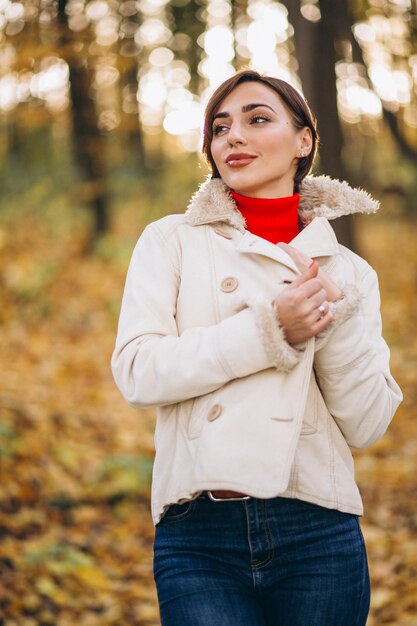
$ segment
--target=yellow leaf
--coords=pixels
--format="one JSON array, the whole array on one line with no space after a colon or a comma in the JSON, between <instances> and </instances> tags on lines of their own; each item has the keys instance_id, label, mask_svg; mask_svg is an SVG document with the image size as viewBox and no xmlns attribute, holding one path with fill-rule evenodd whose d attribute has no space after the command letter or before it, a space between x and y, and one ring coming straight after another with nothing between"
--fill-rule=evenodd
<instances>
[{"instance_id":1,"label":"yellow leaf","mask_svg":"<svg viewBox=\"0 0 417 626\"><path fill-rule=\"evenodd\" d=\"M100 569L96 567L92 566L84 566L82 567L78 567L73 573L77 578L81 582L93 588L101 590L105 590L109 588L110 582Z\"/></svg>"}]
</instances>

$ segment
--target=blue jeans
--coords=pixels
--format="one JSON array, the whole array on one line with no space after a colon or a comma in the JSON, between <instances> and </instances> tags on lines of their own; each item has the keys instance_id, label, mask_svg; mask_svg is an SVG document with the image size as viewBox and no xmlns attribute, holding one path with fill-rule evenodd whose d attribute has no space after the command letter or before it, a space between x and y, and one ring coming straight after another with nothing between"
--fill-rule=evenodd
<instances>
[{"instance_id":1,"label":"blue jeans","mask_svg":"<svg viewBox=\"0 0 417 626\"><path fill-rule=\"evenodd\" d=\"M154 551L154 572L160 608L162 626L365 626L368 614L370 597L368 568L365 548L357 516L295 500L278 497L266 500L256 499L214 502L205 493L198 499L171 507L156 527Z\"/></svg>"}]
</instances>

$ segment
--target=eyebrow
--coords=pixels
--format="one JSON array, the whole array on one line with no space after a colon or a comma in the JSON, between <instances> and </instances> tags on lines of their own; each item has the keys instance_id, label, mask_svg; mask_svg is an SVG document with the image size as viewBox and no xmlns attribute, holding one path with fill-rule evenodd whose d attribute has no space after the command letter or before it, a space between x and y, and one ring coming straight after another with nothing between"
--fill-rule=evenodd
<instances>
[{"instance_id":1,"label":"eyebrow","mask_svg":"<svg viewBox=\"0 0 417 626\"><path fill-rule=\"evenodd\" d=\"M246 105L242 106L242 112L245 113L249 112L256 108L261 107L265 107L269 109L273 112L276 113L276 111L270 106L264 103L253 103ZM218 118L226 118L230 117L230 113L226 112L220 112L216 114L213 118L213 121Z\"/></svg>"}]
</instances>

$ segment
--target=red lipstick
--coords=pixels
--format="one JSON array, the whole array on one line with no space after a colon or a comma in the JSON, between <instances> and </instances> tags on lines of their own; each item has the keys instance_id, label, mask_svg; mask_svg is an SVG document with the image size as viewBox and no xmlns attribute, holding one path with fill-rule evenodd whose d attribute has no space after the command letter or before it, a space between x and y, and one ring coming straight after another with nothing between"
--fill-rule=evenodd
<instances>
[{"instance_id":1,"label":"red lipstick","mask_svg":"<svg viewBox=\"0 0 417 626\"><path fill-rule=\"evenodd\" d=\"M249 164L258 157L255 156L248 153L231 153L226 159L226 164L230 167L243 167Z\"/></svg>"}]
</instances>

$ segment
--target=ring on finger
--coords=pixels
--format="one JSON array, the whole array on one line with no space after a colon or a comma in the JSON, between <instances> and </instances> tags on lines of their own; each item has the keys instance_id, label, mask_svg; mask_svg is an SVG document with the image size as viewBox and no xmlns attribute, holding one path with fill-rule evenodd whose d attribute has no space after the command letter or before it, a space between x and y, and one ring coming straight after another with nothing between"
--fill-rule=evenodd
<instances>
[{"instance_id":1,"label":"ring on finger","mask_svg":"<svg viewBox=\"0 0 417 626\"><path fill-rule=\"evenodd\" d=\"M319 314L320 312L320 317L323 318L326 313L326 309L324 305L323 304L318 307Z\"/></svg>"}]
</instances>

